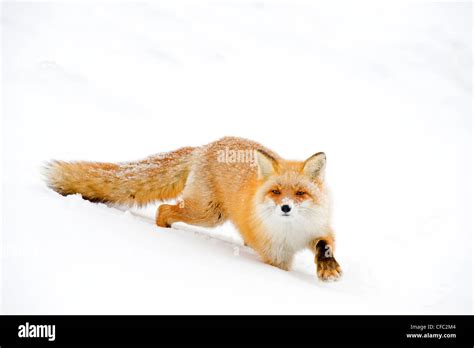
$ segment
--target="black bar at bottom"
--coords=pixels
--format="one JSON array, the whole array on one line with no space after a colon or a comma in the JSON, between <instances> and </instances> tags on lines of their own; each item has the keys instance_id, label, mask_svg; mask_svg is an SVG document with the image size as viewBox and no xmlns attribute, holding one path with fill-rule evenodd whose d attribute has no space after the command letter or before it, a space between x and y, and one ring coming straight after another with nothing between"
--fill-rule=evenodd
<instances>
[{"instance_id":1,"label":"black bar at bottom","mask_svg":"<svg viewBox=\"0 0 474 348\"><path fill-rule=\"evenodd\" d=\"M224 345L233 343L266 345L283 344L290 346L305 344L313 346L324 345L364 345L368 344L387 345L459 346L474 347L474 320L472 316L18 316L0 316L0 348L38 344L55 346L64 345L123 345L134 346L142 344L187 344L191 345L206 344Z\"/></svg>"}]
</instances>

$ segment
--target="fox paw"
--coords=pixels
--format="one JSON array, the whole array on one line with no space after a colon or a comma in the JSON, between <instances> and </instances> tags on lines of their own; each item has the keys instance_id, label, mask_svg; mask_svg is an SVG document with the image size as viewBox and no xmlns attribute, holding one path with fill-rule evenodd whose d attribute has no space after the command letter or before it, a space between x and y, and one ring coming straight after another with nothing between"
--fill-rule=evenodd
<instances>
[{"instance_id":1,"label":"fox paw","mask_svg":"<svg viewBox=\"0 0 474 348\"><path fill-rule=\"evenodd\" d=\"M317 274L319 278L324 281L331 281L339 279L342 274L341 268L337 261L332 257L328 258L320 259L317 264Z\"/></svg>"},{"instance_id":2,"label":"fox paw","mask_svg":"<svg viewBox=\"0 0 474 348\"><path fill-rule=\"evenodd\" d=\"M160 205L157 212L155 221L158 227L170 228L171 224L168 220L172 206L165 204L161 204L163 205Z\"/></svg>"},{"instance_id":3,"label":"fox paw","mask_svg":"<svg viewBox=\"0 0 474 348\"><path fill-rule=\"evenodd\" d=\"M171 226L165 219L161 218L160 217L159 215L156 219L156 225L160 227L166 228L170 228Z\"/></svg>"}]
</instances>

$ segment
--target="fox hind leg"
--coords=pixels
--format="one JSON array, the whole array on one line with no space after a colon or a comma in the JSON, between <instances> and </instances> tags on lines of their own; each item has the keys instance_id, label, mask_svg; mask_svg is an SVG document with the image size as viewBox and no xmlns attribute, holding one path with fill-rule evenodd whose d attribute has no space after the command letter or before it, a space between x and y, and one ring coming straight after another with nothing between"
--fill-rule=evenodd
<instances>
[{"instance_id":1,"label":"fox hind leg","mask_svg":"<svg viewBox=\"0 0 474 348\"><path fill-rule=\"evenodd\" d=\"M161 227L171 227L171 224L175 222L183 222L192 225L207 227L213 227L222 224L225 220L224 214L219 203L212 200L203 201L199 199L198 200L185 198L179 203L175 205L163 204L158 207L156 218L156 224Z\"/></svg>"}]
</instances>

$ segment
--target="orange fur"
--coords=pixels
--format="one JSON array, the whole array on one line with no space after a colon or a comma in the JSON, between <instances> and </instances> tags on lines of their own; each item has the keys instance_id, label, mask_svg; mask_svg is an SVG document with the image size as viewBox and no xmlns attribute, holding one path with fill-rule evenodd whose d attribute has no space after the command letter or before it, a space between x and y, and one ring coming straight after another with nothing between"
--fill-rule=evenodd
<instances>
[{"instance_id":1,"label":"orange fur","mask_svg":"<svg viewBox=\"0 0 474 348\"><path fill-rule=\"evenodd\" d=\"M63 195L79 193L86 199L97 202L142 206L153 201L170 199L176 197L184 189L194 148L187 147L166 154L153 156L139 161L114 164L110 163L84 162L73 162L53 161L48 163L45 168L45 172L48 186Z\"/></svg>"},{"instance_id":2,"label":"orange fur","mask_svg":"<svg viewBox=\"0 0 474 348\"><path fill-rule=\"evenodd\" d=\"M157 211L156 224L165 228L178 221L211 228L229 220L237 227L247 245L255 249L264 261L283 269L289 269L294 254L301 246L308 246L316 253L317 241L324 239L333 246L333 233L330 227L328 199L324 181L325 154L319 153L312 156L304 162L284 160L272 151L253 141L232 137L226 137L202 147L186 147L169 153L153 156L137 162L119 163L68 162L54 161L46 166L46 175L49 186L63 195L78 193L88 200L115 204L142 205L155 201L181 197L182 201L177 205L162 204ZM288 201L294 208L294 214L301 213L292 220L279 216L279 208ZM231 156L225 157L230 153L253 154L253 161L248 161L251 156L235 158ZM320 275L324 280L326 275Z\"/></svg>"}]
</instances>

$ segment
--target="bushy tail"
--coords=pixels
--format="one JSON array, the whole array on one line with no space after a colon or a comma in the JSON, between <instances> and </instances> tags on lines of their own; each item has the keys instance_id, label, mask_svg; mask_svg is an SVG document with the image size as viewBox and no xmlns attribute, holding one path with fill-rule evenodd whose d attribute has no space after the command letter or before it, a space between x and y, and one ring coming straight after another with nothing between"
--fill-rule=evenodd
<instances>
[{"instance_id":1,"label":"bushy tail","mask_svg":"<svg viewBox=\"0 0 474 348\"><path fill-rule=\"evenodd\" d=\"M52 161L46 164L44 169L47 183L50 188L63 195L67 195L79 193L86 199L95 202L142 206L153 201L170 199L178 196L184 187L190 170L194 148L186 147L171 152L155 155L140 161L123 163L75 162Z\"/></svg>"}]
</instances>

